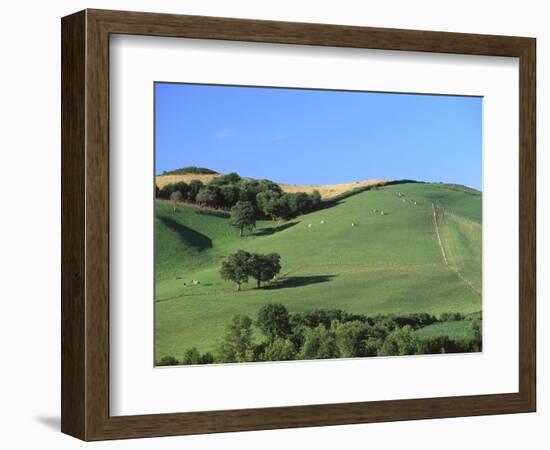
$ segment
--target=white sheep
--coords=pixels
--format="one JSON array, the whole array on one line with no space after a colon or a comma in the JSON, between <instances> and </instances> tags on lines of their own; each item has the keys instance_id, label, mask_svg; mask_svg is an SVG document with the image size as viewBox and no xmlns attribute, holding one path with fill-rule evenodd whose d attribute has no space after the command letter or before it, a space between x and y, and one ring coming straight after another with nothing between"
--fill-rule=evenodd
<instances>
[{"instance_id":1,"label":"white sheep","mask_svg":"<svg viewBox=\"0 0 550 450\"><path fill-rule=\"evenodd\" d=\"M357 226L356 225L356 224L352 222L351 225L353 227Z\"/></svg>"},{"instance_id":2,"label":"white sheep","mask_svg":"<svg viewBox=\"0 0 550 450\"><path fill-rule=\"evenodd\" d=\"M326 222L323 220L321 220L320 223L323 224Z\"/></svg>"},{"instance_id":3,"label":"white sheep","mask_svg":"<svg viewBox=\"0 0 550 450\"><path fill-rule=\"evenodd\" d=\"M309 225L308 223L308 228L311 228L312 226L311 222Z\"/></svg>"}]
</instances>

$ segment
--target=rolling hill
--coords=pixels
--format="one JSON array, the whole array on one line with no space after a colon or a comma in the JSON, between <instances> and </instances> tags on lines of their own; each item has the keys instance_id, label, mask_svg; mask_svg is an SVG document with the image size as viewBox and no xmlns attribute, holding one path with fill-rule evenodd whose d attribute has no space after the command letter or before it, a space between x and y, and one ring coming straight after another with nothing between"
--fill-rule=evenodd
<instances>
[{"instance_id":1,"label":"rolling hill","mask_svg":"<svg viewBox=\"0 0 550 450\"><path fill-rule=\"evenodd\" d=\"M186 348L196 346L201 352L210 351L223 335L225 326L234 314L247 314L254 319L259 308L267 302L281 302L293 313L320 308L339 308L350 312L370 315L424 312L435 314L449 311L469 314L481 311L481 194L438 184L406 183L374 188L334 202L327 208L284 222L259 221L255 231L240 239L237 230L229 225L226 214L205 211L189 206L179 206L175 214L169 201L156 201L156 359L166 355L181 356ZM230 253L239 249L261 253L278 252L282 257L282 275L277 283L258 290L253 282L243 285L243 292L235 292L233 284L222 280L219 271L222 260ZM200 280L200 285L190 284L191 279Z\"/></svg>"}]
</instances>

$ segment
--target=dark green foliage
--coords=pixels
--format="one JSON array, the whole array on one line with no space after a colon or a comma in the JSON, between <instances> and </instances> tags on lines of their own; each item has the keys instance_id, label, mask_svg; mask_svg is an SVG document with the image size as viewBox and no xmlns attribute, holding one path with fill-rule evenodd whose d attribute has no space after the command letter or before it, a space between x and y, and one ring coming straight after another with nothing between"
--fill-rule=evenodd
<instances>
[{"instance_id":1,"label":"dark green foliage","mask_svg":"<svg viewBox=\"0 0 550 450\"><path fill-rule=\"evenodd\" d=\"M382 346L384 341L380 338L372 337L368 337L363 343L363 356L368 357L378 356L378 351Z\"/></svg>"},{"instance_id":2,"label":"dark green foliage","mask_svg":"<svg viewBox=\"0 0 550 450\"><path fill-rule=\"evenodd\" d=\"M170 184L166 185L157 191L157 196L161 198L168 199L169 199L171 194L176 190L174 184Z\"/></svg>"},{"instance_id":3,"label":"dark green foliage","mask_svg":"<svg viewBox=\"0 0 550 450\"><path fill-rule=\"evenodd\" d=\"M312 328L314 328L321 324L329 329L333 321L345 322L349 321L358 320L364 322L368 320L366 316L348 313L345 311L334 309L335 310L319 309L300 314L300 313L293 315L293 320L306 326Z\"/></svg>"},{"instance_id":4,"label":"dark green foliage","mask_svg":"<svg viewBox=\"0 0 550 450\"><path fill-rule=\"evenodd\" d=\"M230 208L235 205L238 200L239 196L239 192L238 188L234 185L224 185L219 187L219 201L221 206L225 208Z\"/></svg>"},{"instance_id":5,"label":"dark green foliage","mask_svg":"<svg viewBox=\"0 0 550 450\"><path fill-rule=\"evenodd\" d=\"M276 303L265 304L259 311L256 322L258 327L270 342L274 341L278 338L284 339L288 337L291 331L291 328L288 311L284 305Z\"/></svg>"},{"instance_id":6,"label":"dark green foliage","mask_svg":"<svg viewBox=\"0 0 550 450\"><path fill-rule=\"evenodd\" d=\"M192 348L187 349L184 354L182 361L182 364L187 365L200 364L201 362L201 356L199 352L196 347L192 347Z\"/></svg>"},{"instance_id":7,"label":"dark green foliage","mask_svg":"<svg viewBox=\"0 0 550 450\"><path fill-rule=\"evenodd\" d=\"M317 208L321 203L322 200L319 191L315 190L310 194L310 200L312 208L313 209Z\"/></svg>"},{"instance_id":8,"label":"dark green foliage","mask_svg":"<svg viewBox=\"0 0 550 450\"><path fill-rule=\"evenodd\" d=\"M233 207L239 202L247 202L251 204L255 215L266 216L274 220L281 219L288 219L311 211L318 208L322 203L320 194L317 190L308 195L304 193L284 193L279 185L270 180L244 179L233 172L213 178L206 186L200 180L193 180L188 184L184 182L173 183L156 190L156 195L160 198L169 199L171 194L175 191L180 191L183 200L205 206L228 209ZM180 173L202 173L185 171Z\"/></svg>"},{"instance_id":9,"label":"dark green foliage","mask_svg":"<svg viewBox=\"0 0 550 450\"><path fill-rule=\"evenodd\" d=\"M312 206L312 202L309 196L306 193L300 192L298 193L291 193L285 194L287 201L288 209L291 215L294 216L302 214L311 210Z\"/></svg>"},{"instance_id":10,"label":"dark green foliage","mask_svg":"<svg viewBox=\"0 0 550 450\"><path fill-rule=\"evenodd\" d=\"M204 187L200 188L195 198L195 202L200 205L205 206L215 206L219 204L220 192L218 187L208 185Z\"/></svg>"},{"instance_id":11,"label":"dark green foliage","mask_svg":"<svg viewBox=\"0 0 550 450\"><path fill-rule=\"evenodd\" d=\"M250 274L257 282L257 287L261 288L261 282L266 282L271 280L281 271L280 259L280 255L276 253L271 253L266 255L260 254L252 254L249 261Z\"/></svg>"},{"instance_id":12,"label":"dark green foliage","mask_svg":"<svg viewBox=\"0 0 550 450\"><path fill-rule=\"evenodd\" d=\"M238 201L231 209L231 213L230 224L238 228L240 236L242 237L244 229L254 227L256 222L255 213L253 205L250 201Z\"/></svg>"},{"instance_id":13,"label":"dark green foliage","mask_svg":"<svg viewBox=\"0 0 550 450\"><path fill-rule=\"evenodd\" d=\"M394 319L398 326L401 327L409 325L414 329L421 328L432 324L436 322L436 318L433 316L426 313L416 313L403 316L399 316ZM456 320L462 320L465 316L461 315L462 319L453 319Z\"/></svg>"},{"instance_id":14,"label":"dark green foliage","mask_svg":"<svg viewBox=\"0 0 550 450\"><path fill-rule=\"evenodd\" d=\"M206 168L191 166L187 167L186 167L173 170L169 171L165 171L161 174L163 175L171 175L194 174L219 174L216 171Z\"/></svg>"},{"instance_id":15,"label":"dark green foliage","mask_svg":"<svg viewBox=\"0 0 550 450\"><path fill-rule=\"evenodd\" d=\"M480 320L472 320L468 333L467 337L467 341L471 343L471 351L478 352L482 351L482 326Z\"/></svg>"},{"instance_id":16,"label":"dark green foliage","mask_svg":"<svg viewBox=\"0 0 550 450\"><path fill-rule=\"evenodd\" d=\"M371 327L366 323L358 321L340 322L334 321L332 325L336 341L336 345L338 349L339 356L343 358L348 358L358 356L364 356L365 350L364 341L368 338Z\"/></svg>"},{"instance_id":17,"label":"dark green foliage","mask_svg":"<svg viewBox=\"0 0 550 450\"><path fill-rule=\"evenodd\" d=\"M415 329L427 326L435 321L434 317L424 313L401 316L383 316L369 317L362 315L351 314L341 310L319 310L291 315L283 304L269 303L262 307L255 322L245 315L236 315L227 326L225 336L217 347L216 354L206 353L201 355L195 347L187 349L183 356L182 365L260 361L285 361L299 359L321 359L449 353L481 352L481 321L476 317L469 321L470 330L466 339L454 340L445 335L421 339L416 336ZM267 340L256 344L253 340L253 324L261 331ZM165 356L156 365L175 365L179 364L177 359L171 356Z\"/></svg>"},{"instance_id":18,"label":"dark green foliage","mask_svg":"<svg viewBox=\"0 0 550 450\"><path fill-rule=\"evenodd\" d=\"M173 356L167 356L162 357L156 364L158 366L170 366L179 365L179 361Z\"/></svg>"},{"instance_id":19,"label":"dark green foliage","mask_svg":"<svg viewBox=\"0 0 550 450\"><path fill-rule=\"evenodd\" d=\"M382 346L378 352L379 356L411 355L420 353L421 349L421 344L419 339L415 335L411 326L407 325L396 329L387 335Z\"/></svg>"},{"instance_id":20,"label":"dark green foliage","mask_svg":"<svg viewBox=\"0 0 550 450\"><path fill-rule=\"evenodd\" d=\"M257 194L256 198L257 206L260 212L274 220L285 216L286 206L283 201L281 201L281 193L273 190L267 190Z\"/></svg>"},{"instance_id":21,"label":"dark green foliage","mask_svg":"<svg viewBox=\"0 0 550 450\"><path fill-rule=\"evenodd\" d=\"M196 201L196 197L198 193L204 186L204 184L199 180L192 180L191 182L190 180L188 191L187 198L190 202L194 202Z\"/></svg>"},{"instance_id":22,"label":"dark green foliage","mask_svg":"<svg viewBox=\"0 0 550 450\"><path fill-rule=\"evenodd\" d=\"M239 183L242 179L237 173L233 172L232 172L225 175L223 175L216 177L211 180L209 184L212 185L220 186L225 185L235 185Z\"/></svg>"},{"instance_id":23,"label":"dark green foliage","mask_svg":"<svg viewBox=\"0 0 550 450\"><path fill-rule=\"evenodd\" d=\"M222 266L220 272L221 277L225 280L229 280L235 282L237 286L237 291L240 291L242 283L247 282L250 274L250 264L249 264L251 255L250 253L239 249L236 253L230 255L226 260L222 262Z\"/></svg>"},{"instance_id":24,"label":"dark green foliage","mask_svg":"<svg viewBox=\"0 0 550 450\"><path fill-rule=\"evenodd\" d=\"M252 337L252 321L247 315L236 315L227 327L225 336L223 341L219 346L216 360L219 362L242 362L253 361L254 357L254 345Z\"/></svg>"},{"instance_id":25,"label":"dark green foliage","mask_svg":"<svg viewBox=\"0 0 550 450\"><path fill-rule=\"evenodd\" d=\"M255 278L257 282L257 287L261 288L261 282L271 281L281 270L280 257L277 253L273 253L265 255L256 253L252 254L242 250L240 250L235 253L230 255L222 264L220 273L223 279L234 281L237 285L237 290L240 290L240 284L248 281L249 276Z\"/></svg>"},{"instance_id":26,"label":"dark green foliage","mask_svg":"<svg viewBox=\"0 0 550 450\"><path fill-rule=\"evenodd\" d=\"M464 315L460 313L456 312L456 313L449 312L445 312L440 314L439 319L442 322L447 322L464 320Z\"/></svg>"},{"instance_id":27,"label":"dark green foliage","mask_svg":"<svg viewBox=\"0 0 550 450\"><path fill-rule=\"evenodd\" d=\"M213 354L211 352L207 352L203 354L202 353L199 364L211 364L215 362L215 358Z\"/></svg>"},{"instance_id":28,"label":"dark green foliage","mask_svg":"<svg viewBox=\"0 0 550 450\"><path fill-rule=\"evenodd\" d=\"M293 344L290 340L281 338L277 338L266 345L262 356L261 360L266 361L285 361L292 360L296 359L296 352Z\"/></svg>"},{"instance_id":29,"label":"dark green foliage","mask_svg":"<svg viewBox=\"0 0 550 450\"><path fill-rule=\"evenodd\" d=\"M322 359L337 358L339 355L335 337L333 332L322 325L320 325L315 328L306 328L304 335L304 342L299 355L300 359Z\"/></svg>"}]
</instances>

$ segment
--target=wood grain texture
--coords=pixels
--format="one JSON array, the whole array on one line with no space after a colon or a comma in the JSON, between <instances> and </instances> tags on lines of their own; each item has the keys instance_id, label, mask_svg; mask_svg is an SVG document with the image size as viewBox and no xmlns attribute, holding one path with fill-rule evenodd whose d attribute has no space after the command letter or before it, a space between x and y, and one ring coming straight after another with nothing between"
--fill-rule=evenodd
<instances>
[{"instance_id":1,"label":"wood grain texture","mask_svg":"<svg viewBox=\"0 0 550 450\"><path fill-rule=\"evenodd\" d=\"M345 424L522 412L534 411L536 403L535 258L536 231L535 226L535 39L528 38L263 21L114 11L87 10L62 19L62 354L62 431L85 440L94 440ZM115 417L109 416L109 35L113 33L359 48L520 57L520 63L520 210L520 287L519 291L520 315L519 393L505 394L253 409Z\"/></svg>"},{"instance_id":2,"label":"wood grain texture","mask_svg":"<svg viewBox=\"0 0 550 450\"><path fill-rule=\"evenodd\" d=\"M85 13L80 12L63 19L61 56L62 60L62 122L61 137L62 149L61 172L62 176L61 185L62 200L61 209L62 251L61 266L62 271L61 286L62 295L61 348L62 357L61 378L62 387L61 428L63 432L80 437L84 435L85 427L82 412L85 408L85 316L84 312L85 292L85 247L84 243L85 229L85 85Z\"/></svg>"}]
</instances>

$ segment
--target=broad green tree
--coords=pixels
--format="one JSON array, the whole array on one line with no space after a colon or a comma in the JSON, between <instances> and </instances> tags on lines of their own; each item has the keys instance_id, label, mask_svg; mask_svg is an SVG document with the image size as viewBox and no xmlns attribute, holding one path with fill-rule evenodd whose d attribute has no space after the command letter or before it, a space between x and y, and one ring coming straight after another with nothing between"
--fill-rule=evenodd
<instances>
[{"instance_id":1,"label":"broad green tree","mask_svg":"<svg viewBox=\"0 0 550 450\"><path fill-rule=\"evenodd\" d=\"M291 333L290 317L287 308L283 305L279 303L270 303L261 307L258 313L256 324L269 341L272 342L278 338L284 339Z\"/></svg>"},{"instance_id":2,"label":"broad green tree","mask_svg":"<svg viewBox=\"0 0 550 450\"><path fill-rule=\"evenodd\" d=\"M255 226L255 213L253 205L250 201L238 201L235 205L231 210L230 224L238 228L239 228L241 238L243 235L244 229L251 228Z\"/></svg>"},{"instance_id":3,"label":"broad green tree","mask_svg":"<svg viewBox=\"0 0 550 450\"><path fill-rule=\"evenodd\" d=\"M280 259L280 254L274 253L265 255L261 254L252 254L249 263L249 273L257 282L257 288L261 288L261 282L271 281L281 270Z\"/></svg>"},{"instance_id":4,"label":"broad green tree","mask_svg":"<svg viewBox=\"0 0 550 450\"><path fill-rule=\"evenodd\" d=\"M221 277L225 280L229 280L235 282L237 286L237 291L241 291L241 283L248 282L248 278L250 273L250 262L251 254L243 250L239 250L235 253L230 255L226 260L222 262L222 266L220 272Z\"/></svg>"}]
</instances>

